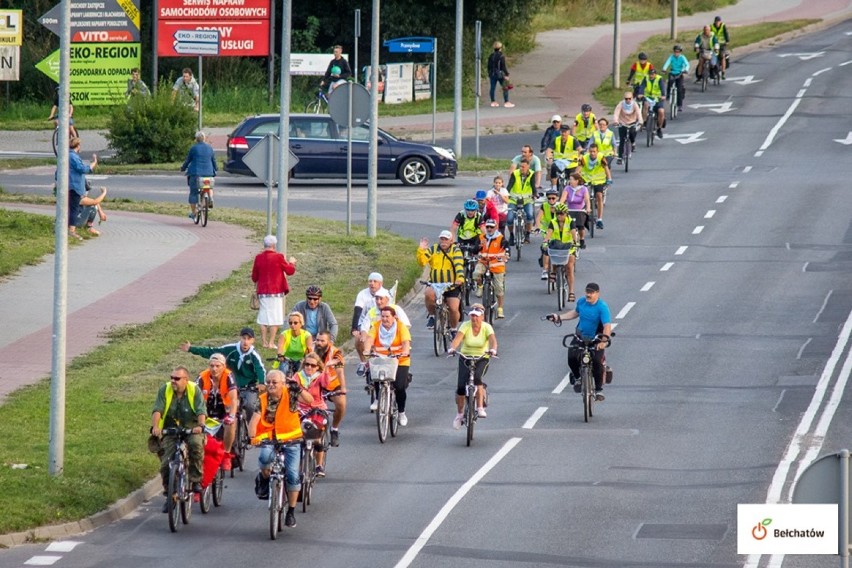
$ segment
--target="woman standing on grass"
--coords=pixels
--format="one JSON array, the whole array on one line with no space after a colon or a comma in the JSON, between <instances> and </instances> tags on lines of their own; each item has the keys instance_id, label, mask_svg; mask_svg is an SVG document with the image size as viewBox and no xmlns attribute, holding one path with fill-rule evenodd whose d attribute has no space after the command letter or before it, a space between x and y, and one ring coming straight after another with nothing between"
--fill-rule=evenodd
<instances>
[{"instance_id":1,"label":"woman standing on grass","mask_svg":"<svg viewBox=\"0 0 852 568\"><path fill-rule=\"evenodd\" d=\"M289 261L285 259L284 255L276 251L277 239L274 235L266 235L263 240L264 250L255 257L251 278L255 283L260 305L256 322L261 326L262 343L264 348L276 349L276 340L279 326L283 325L284 317L284 298L290 292L286 276L292 276L295 272L296 259L292 256Z\"/></svg>"}]
</instances>

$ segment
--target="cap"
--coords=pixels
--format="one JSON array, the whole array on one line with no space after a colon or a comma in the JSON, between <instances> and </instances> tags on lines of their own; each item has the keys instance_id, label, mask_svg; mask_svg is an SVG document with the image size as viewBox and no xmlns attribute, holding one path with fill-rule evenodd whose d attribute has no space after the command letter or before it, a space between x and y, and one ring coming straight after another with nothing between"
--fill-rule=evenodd
<instances>
[{"instance_id":1,"label":"cap","mask_svg":"<svg viewBox=\"0 0 852 568\"><path fill-rule=\"evenodd\" d=\"M562 132L569 131L571 130L570 126L566 125L562 125L560 129Z\"/></svg>"},{"instance_id":2,"label":"cap","mask_svg":"<svg viewBox=\"0 0 852 568\"><path fill-rule=\"evenodd\" d=\"M591 282L587 284L585 288L587 292L588 291L599 292L600 288L598 284L593 282Z\"/></svg>"},{"instance_id":3,"label":"cap","mask_svg":"<svg viewBox=\"0 0 852 568\"><path fill-rule=\"evenodd\" d=\"M485 223L486 228L491 227L495 227L497 226L497 222L493 219L488 219Z\"/></svg>"},{"instance_id":4,"label":"cap","mask_svg":"<svg viewBox=\"0 0 852 568\"><path fill-rule=\"evenodd\" d=\"M482 200L486 199L487 193L485 190L478 190L475 195L475 199L478 200Z\"/></svg>"},{"instance_id":5,"label":"cap","mask_svg":"<svg viewBox=\"0 0 852 568\"><path fill-rule=\"evenodd\" d=\"M444 239L448 239L452 240L452 233L448 230L444 230L439 234L439 238Z\"/></svg>"},{"instance_id":6,"label":"cap","mask_svg":"<svg viewBox=\"0 0 852 568\"><path fill-rule=\"evenodd\" d=\"M383 277L380 273L376 272L371 272L368 277L368 281L374 281L383 282Z\"/></svg>"},{"instance_id":7,"label":"cap","mask_svg":"<svg viewBox=\"0 0 852 568\"><path fill-rule=\"evenodd\" d=\"M557 121L560 122L562 121L562 117L561 116L557 114L558 115L553 115L551 119L551 122Z\"/></svg>"},{"instance_id":8,"label":"cap","mask_svg":"<svg viewBox=\"0 0 852 568\"><path fill-rule=\"evenodd\" d=\"M250 327L244 327L240 332L240 336L248 335L250 337L254 338L255 334L252 328Z\"/></svg>"},{"instance_id":9,"label":"cap","mask_svg":"<svg viewBox=\"0 0 852 568\"><path fill-rule=\"evenodd\" d=\"M224 365L226 364L226 360L225 356L221 353L213 353L209 358L209 362L213 362L216 361Z\"/></svg>"},{"instance_id":10,"label":"cap","mask_svg":"<svg viewBox=\"0 0 852 568\"><path fill-rule=\"evenodd\" d=\"M651 68L649 71L649 74L656 74L657 72L656 68L652 67Z\"/></svg>"},{"instance_id":11,"label":"cap","mask_svg":"<svg viewBox=\"0 0 852 568\"><path fill-rule=\"evenodd\" d=\"M717 16L714 18L714 22L718 22L722 20L723 19L719 16Z\"/></svg>"},{"instance_id":12,"label":"cap","mask_svg":"<svg viewBox=\"0 0 852 568\"><path fill-rule=\"evenodd\" d=\"M388 290L383 287L382 286L374 295L374 297L381 297L390 298L391 296Z\"/></svg>"}]
</instances>

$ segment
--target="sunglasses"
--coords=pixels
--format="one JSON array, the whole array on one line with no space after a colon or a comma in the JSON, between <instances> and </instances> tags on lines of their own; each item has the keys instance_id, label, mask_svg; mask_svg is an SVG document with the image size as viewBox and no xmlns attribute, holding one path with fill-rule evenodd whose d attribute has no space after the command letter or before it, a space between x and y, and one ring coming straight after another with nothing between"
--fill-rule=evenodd
<instances>
[{"instance_id":1,"label":"sunglasses","mask_svg":"<svg viewBox=\"0 0 852 568\"><path fill-rule=\"evenodd\" d=\"M553 196L555 197L548 197L547 200L550 201L556 201L557 197Z\"/></svg>"},{"instance_id":2,"label":"sunglasses","mask_svg":"<svg viewBox=\"0 0 852 568\"><path fill-rule=\"evenodd\" d=\"M170 376L171 381L179 381L183 379L185 377L175 376Z\"/></svg>"},{"instance_id":3,"label":"sunglasses","mask_svg":"<svg viewBox=\"0 0 852 568\"><path fill-rule=\"evenodd\" d=\"M293 320L288 322L290 324L288 325L300 324L302 323L298 320Z\"/></svg>"},{"instance_id":4,"label":"sunglasses","mask_svg":"<svg viewBox=\"0 0 852 568\"><path fill-rule=\"evenodd\" d=\"M305 362L302 366L306 368L313 367L311 368L316 368L319 366L315 363Z\"/></svg>"},{"instance_id":5,"label":"sunglasses","mask_svg":"<svg viewBox=\"0 0 852 568\"><path fill-rule=\"evenodd\" d=\"M626 98L628 97L624 98L625 101L629 101L628 102L633 100L632 96L631 98Z\"/></svg>"},{"instance_id":6,"label":"sunglasses","mask_svg":"<svg viewBox=\"0 0 852 568\"><path fill-rule=\"evenodd\" d=\"M317 301L321 299L318 297L309 296L308 295L307 300L312 301Z\"/></svg>"}]
</instances>

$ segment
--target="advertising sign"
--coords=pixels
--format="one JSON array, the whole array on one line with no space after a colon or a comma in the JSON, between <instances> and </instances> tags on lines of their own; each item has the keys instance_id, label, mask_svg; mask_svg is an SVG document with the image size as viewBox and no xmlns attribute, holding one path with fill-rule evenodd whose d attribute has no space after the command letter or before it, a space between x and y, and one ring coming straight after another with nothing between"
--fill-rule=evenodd
<instances>
[{"instance_id":1,"label":"advertising sign","mask_svg":"<svg viewBox=\"0 0 852 568\"><path fill-rule=\"evenodd\" d=\"M20 46L0 46L0 81L19 81L20 57Z\"/></svg>"},{"instance_id":2,"label":"advertising sign","mask_svg":"<svg viewBox=\"0 0 852 568\"><path fill-rule=\"evenodd\" d=\"M140 66L141 58L140 43L75 43L70 46L71 68L71 79L70 84L71 100L74 105L85 106L123 104L127 80L130 76L131 69ZM37 69L58 83L60 54L58 49L36 65Z\"/></svg>"},{"instance_id":3,"label":"advertising sign","mask_svg":"<svg viewBox=\"0 0 852 568\"><path fill-rule=\"evenodd\" d=\"M430 76L431 68L431 64L414 64L414 96L415 100L430 99L432 89Z\"/></svg>"},{"instance_id":4,"label":"advertising sign","mask_svg":"<svg viewBox=\"0 0 852 568\"><path fill-rule=\"evenodd\" d=\"M388 63L386 67L384 98L385 104L395 104L412 101L413 97L413 75L414 65L411 63L402 63L392 64Z\"/></svg>"},{"instance_id":5,"label":"advertising sign","mask_svg":"<svg viewBox=\"0 0 852 568\"><path fill-rule=\"evenodd\" d=\"M140 21L139 0L86 0L86 1L71 1L71 42L140 42ZM41 17L38 21L56 35L59 35L61 8L61 3L55 6Z\"/></svg>"},{"instance_id":6,"label":"advertising sign","mask_svg":"<svg viewBox=\"0 0 852 568\"><path fill-rule=\"evenodd\" d=\"M22 46L23 31L22 10L6 10L0 9L0 46Z\"/></svg>"},{"instance_id":7,"label":"advertising sign","mask_svg":"<svg viewBox=\"0 0 852 568\"><path fill-rule=\"evenodd\" d=\"M219 56L268 56L270 51L269 40L270 10L270 0L159 0L157 17L158 35L157 55L161 57L174 57L186 55L177 51L174 37L175 31L200 30L218 30L220 38L219 43Z\"/></svg>"},{"instance_id":8,"label":"advertising sign","mask_svg":"<svg viewBox=\"0 0 852 568\"><path fill-rule=\"evenodd\" d=\"M332 54L317 54L291 53L290 71L291 75L310 75L323 76L333 56ZM342 54L342 57L348 61L348 54Z\"/></svg>"}]
</instances>

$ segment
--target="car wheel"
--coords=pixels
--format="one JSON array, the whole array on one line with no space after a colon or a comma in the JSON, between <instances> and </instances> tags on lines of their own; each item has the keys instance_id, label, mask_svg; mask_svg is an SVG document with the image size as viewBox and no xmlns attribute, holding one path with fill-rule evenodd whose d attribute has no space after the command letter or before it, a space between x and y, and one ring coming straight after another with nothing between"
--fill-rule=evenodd
<instances>
[{"instance_id":1,"label":"car wheel","mask_svg":"<svg viewBox=\"0 0 852 568\"><path fill-rule=\"evenodd\" d=\"M415 157L407 159L403 162L400 168L400 180L406 185L424 185L430 177L430 168L427 162L420 158Z\"/></svg>"}]
</instances>

